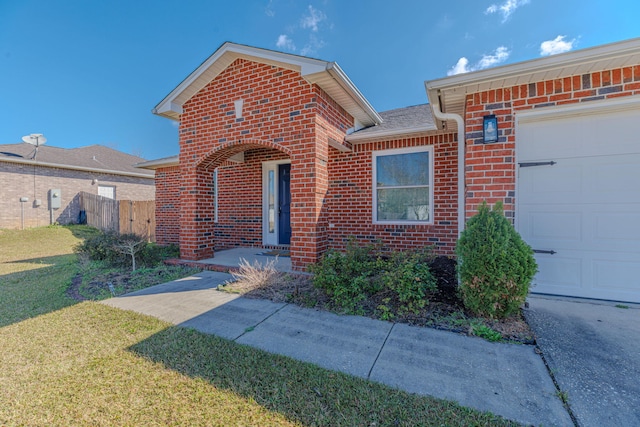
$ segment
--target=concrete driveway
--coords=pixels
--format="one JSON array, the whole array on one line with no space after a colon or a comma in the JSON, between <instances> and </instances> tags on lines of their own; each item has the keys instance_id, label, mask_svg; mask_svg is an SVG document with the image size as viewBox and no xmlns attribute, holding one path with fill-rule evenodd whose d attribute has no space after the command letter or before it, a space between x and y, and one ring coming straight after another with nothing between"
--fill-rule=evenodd
<instances>
[{"instance_id":1,"label":"concrete driveway","mask_svg":"<svg viewBox=\"0 0 640 427\"><path fill-rule=\"evenodd\" d=\"M602 302L535 296L529 298L529 308L526 312L527 320L537 336L537 343L561 391L565 392L575 420L579 426L640 426L640 305Z\"/></svg>"}]
</instances>

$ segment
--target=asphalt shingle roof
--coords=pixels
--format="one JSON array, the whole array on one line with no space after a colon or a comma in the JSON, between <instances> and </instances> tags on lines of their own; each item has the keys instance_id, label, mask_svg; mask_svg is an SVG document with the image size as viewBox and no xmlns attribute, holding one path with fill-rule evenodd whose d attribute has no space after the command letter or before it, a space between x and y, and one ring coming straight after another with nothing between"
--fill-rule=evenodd
<instances>
[{"instance_id":1,"label":"asphalt shingle roof","mask_svg":"<svg viewBox=\"0 0 640 427\"><path fill-rule=\"evenodd\" d=\"M429 130L437 130L429 103L412 106L390 110L379 113L384 121L379 125L369 127L356 131L351 135L365 135L383 132L389 132L396 131L400 134L403 131L418 128L433 128Z\"/></svg>"},{"instance_id":2,"label":"asphalt shingle roof","mask_svg":"<svg viewBox=\"0 0 640 427\"><path fill-rule=\"evenodd\" d=\"M35 163L46 163L63 167L73 167L87 168L99 171L115 171L124 174L148 175L152 178L155 172L134 167L134 165L145 161L145 159L100 145L93 145L69 149L56 147L48 145L42 145L38 149ZM30 163L34 161L35 147L25 143L0 145L0 161L5 159L10 161L23 160Z\"/></svg>"}]
</instances>

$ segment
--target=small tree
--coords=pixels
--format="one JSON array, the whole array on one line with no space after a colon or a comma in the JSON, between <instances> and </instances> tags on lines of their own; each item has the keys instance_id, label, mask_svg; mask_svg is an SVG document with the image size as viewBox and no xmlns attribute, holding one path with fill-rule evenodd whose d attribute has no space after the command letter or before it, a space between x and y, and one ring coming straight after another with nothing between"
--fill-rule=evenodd
<instances>
[{"instance_id":1,"label":"small tree","mask_svg":"<svg viewBox=\"0 0 640 427\"><path fill-rule=\"evenodd\" d=\"M131 256L132 267L132 271L136 271L136 254L145 248L147 241L146 237L139 236L135 234L123 234L116 241L113 246L116 251L123 254Z\"/></svg>"},{"instance_id":2,"label":"small tree","mask_svg":"<svg viewBox=\"0 0 640 427\"><path fill-rule=\"evenodd\" d=\"M460 292L464 305L475 314L496 318L503 318L516 311L523 303L529 291L529 287L537 268L532 249L525 243L509 221L503 215L501 202L496 203L491 211L484 201L476 215L469 220L457 243L458 269L460 280Z\"/></svg>"}]
</instances>

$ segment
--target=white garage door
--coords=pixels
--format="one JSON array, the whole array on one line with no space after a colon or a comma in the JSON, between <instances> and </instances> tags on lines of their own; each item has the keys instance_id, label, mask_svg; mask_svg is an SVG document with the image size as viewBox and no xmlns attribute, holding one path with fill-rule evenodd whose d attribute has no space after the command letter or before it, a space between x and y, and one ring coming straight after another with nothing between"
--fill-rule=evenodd
<instances>
[{"instance_id":1,"label":"white garage door","mask_svg":"<svg viewBox=\"0 0 640 427\"><path fill-rule=\"evenodd\" d=\"M516 134L516 144L518 168L516 200L516 227L526 242L535 250L539 271L535 278L532 292L634 302L640 302L640 102L633 99L585 107L553 110L548 113L532 113L519 116Z\"/></svg>"}]
</instances>

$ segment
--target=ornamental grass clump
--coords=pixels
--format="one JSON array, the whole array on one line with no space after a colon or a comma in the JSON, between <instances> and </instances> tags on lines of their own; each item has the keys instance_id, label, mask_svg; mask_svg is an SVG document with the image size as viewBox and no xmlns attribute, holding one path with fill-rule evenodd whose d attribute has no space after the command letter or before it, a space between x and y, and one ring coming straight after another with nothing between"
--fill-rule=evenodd
<instances>
[{"instance_id":1,"label":"ornamental grass clump","mask_svg":"<svg viewBox=\"0 0 640 427\"><path fill-rule=\"evenodd\" d=\"M456 251L458 258L458 271L460 279L460 295L465 307L477 315L493 318L504 318L517 311L524 302L529 291L529 287L537 268L532 249L525 243L509 221L503 216L502 203L498 202L491 210L486 202L482 202L476 215L469 220L457 243Z\"/></svg>"}]
</instances>

